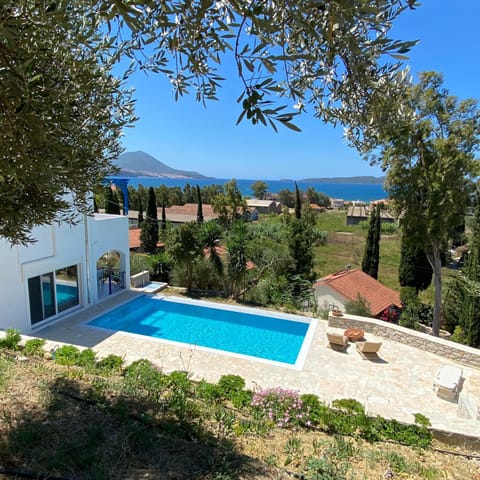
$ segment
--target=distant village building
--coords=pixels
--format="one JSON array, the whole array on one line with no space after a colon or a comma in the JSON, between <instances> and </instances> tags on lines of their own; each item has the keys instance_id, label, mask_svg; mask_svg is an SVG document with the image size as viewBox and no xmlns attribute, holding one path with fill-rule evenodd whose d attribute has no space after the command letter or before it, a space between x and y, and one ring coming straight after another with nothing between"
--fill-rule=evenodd
<instances>
[{"instance_id":1,"label":"distant village building","mask_svg":"<svg viewBox=\"0 0 480 480\"><path fill-rule=\"evenodd\" d=\"M322 213L326 211L326 207L322 206L320 206L314 203L310 203L309 206L311 211L312 211L315 213Z\"/></svg>"},{"instance_id":2,"label":"distant village building","mask_svg":"<svg viewBox=\"0 0 480 480\"><path fill-rule=\"evenodd\" d=\"M367 210L365 206L359 206L353 205L348 207L346 218L346 226L352 226L357 225L362 222L368 220L368 215Z\"/></svg>"},{"instance_id":3,"label":"distant village building","mask_svg":"<svg viewBox=\"0 0 480 480\"><path fill-rule=\"evenodd\" d=\"M345 207L345 203L344 199L336 198L331 198L331 206L332 208L341 209Z\"/></svg>"},{"instance_id":4,"label":"distant village building","mask_svg":"<svg viewBox=\"0 0 480 480\"><path fill-rule=\"evenodd\" d=\"M357 225L364 221L368 221L370 214L374 207L374 205L371 207L367 207L364 205L353 205L348 207L346 218L346 226L352 226ZM392 215L388 210L380 210L380 219L381 223L395 223L395 219Z\"/></svg>"},{"instance_id":5,"label":"distant village building","mask_svg":"<svg viewBox=\"0 0 480 480\"><path fill-rule=\"evenodd\" d=\"M337 308L344 311L347 303L353 301L357 301L359 296L365 299L374 318L375 317L381 317L385 311L400 309L402 305L400 300L400 296L398 292L384 285L369 275L358 269L346 269L320 279L315 282L313 286L316 299L319 307L331 310Z\"/></svg>"},{"instance_id":6,"label":"distant village building","mask_svg":"<svg viewBox=\"0 0 480 480\"><path fill-rule=\"evenodd\" d=\"M255 208L258 214L264 214L281 213L282 209L281 205L278 201L271 200L246 199L247 208Z\"/></svg>"},{"instance_id":7,"label":"distant village building","mask_svg":"<svg viewBox=\"0 0 480 480\"><path fill-rule=\"evenodd\" d=\"M167 222L174 225L178 225L191 222L197 220L197 213L198 207L197 203L188 203L184 205L175 205L165 208ZM213 211L212 205L208 204L202 204L202 210L205 223L206 222L218 218L218 214ZM130 228L138 228L138 211L130 210L128 214ZM157 211L158 221L161 222L162 209L158 207Z\"/></svg>"}]
</instances>

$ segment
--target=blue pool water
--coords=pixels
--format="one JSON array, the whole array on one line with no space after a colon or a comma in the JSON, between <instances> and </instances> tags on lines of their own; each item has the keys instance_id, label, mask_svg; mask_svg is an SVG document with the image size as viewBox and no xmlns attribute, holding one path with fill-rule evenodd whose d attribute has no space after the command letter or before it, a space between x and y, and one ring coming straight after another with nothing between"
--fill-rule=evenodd
<instances>
[{"instance_id":1,"label":"blue pool water","mask_svg":"<svg viewBox=\"0 0 480 480\"><path fill-rule=\"evenodd\" d=\"M216 308L212 308L164 300L145 296L137 299L89 322L92 326L132 333L205 347L291 364L295 364L309 327L309 323Z\"/></svg>"}]
</instances>

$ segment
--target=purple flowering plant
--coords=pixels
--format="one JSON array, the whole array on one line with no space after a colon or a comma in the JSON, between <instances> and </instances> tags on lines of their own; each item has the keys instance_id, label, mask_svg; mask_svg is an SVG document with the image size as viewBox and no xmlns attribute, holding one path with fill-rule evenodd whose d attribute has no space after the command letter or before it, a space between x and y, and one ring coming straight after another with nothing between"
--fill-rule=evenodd
<instances>
[{"instance_id":1,"label":"purple flowering plant","mask_svg":"<svg viewBox=\"0 0 480 480\"><path fill-rule=\"evenodd\" d=\"M261 390L255 393L251 404L256 414L260 417L267 420L276 426L282 428L289 428L299 426L310 426L311 424L308 415L298 392L291 390L275 387Z\"/></svg>"}]
</instances>

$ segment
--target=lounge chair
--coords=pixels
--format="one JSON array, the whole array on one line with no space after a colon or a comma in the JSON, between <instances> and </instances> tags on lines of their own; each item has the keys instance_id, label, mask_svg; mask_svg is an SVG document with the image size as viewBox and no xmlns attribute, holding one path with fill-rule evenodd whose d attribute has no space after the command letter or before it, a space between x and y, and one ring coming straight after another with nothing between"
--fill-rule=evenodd
<instances>
[{"instance_id":1,"label":"lounge chair","mask_svg":"<svg viewBox=\"0 0 480 480\"><path fill-rule=\"evenodd\" d=\"M382 341L375 341L368 340L364 341L360 341L356 342L356 346L357 350L363 359L369 359L377 357L377 353L382 345Z\"/></svg>"},{"instance_id":2,"label":"lounge chair","mask_svg":"<svg viewBox=\"0 0 480 480\"><path fill-rule=\"evenodd\" d=\"M452 365L445 365L439 369L433 381L433 388L439 397L442 397L451 400L455 400L458 396L463 378L463 369L460 367Z\"/></svg>"},{"instance_id":3,"label":"lounge chair","mask_svg":"<svg viewBox=\"0 0 480 480\"><path fill-rule=\"evenodd\" d=\"M330 348L337 350L345 350L348 345L348 337L347 337L340 331L327 330L327 337L329 344Z\"/></svg>"}]
</instances>

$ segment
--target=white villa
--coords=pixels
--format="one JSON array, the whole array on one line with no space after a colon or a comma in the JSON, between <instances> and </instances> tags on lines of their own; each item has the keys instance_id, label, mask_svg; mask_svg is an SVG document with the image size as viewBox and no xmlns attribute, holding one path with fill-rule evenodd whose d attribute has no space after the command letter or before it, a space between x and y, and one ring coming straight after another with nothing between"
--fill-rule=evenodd
<instances>
[{"instance_id":1,"label":"white villa","mask_svg":"<svg viewBox=\"0 0 480 480\"><path fill-rule=\"evenodd\" d=\"M99 302L122 289L128 287L129 269L128 216L96 214L92 216L84 216L77 225L55 224L36 228L31 234L38 240L27 247L12 245L0 238L0 329L14 328L28 334L35 329L74 311Z\"/></svg>"}]
</instances>

